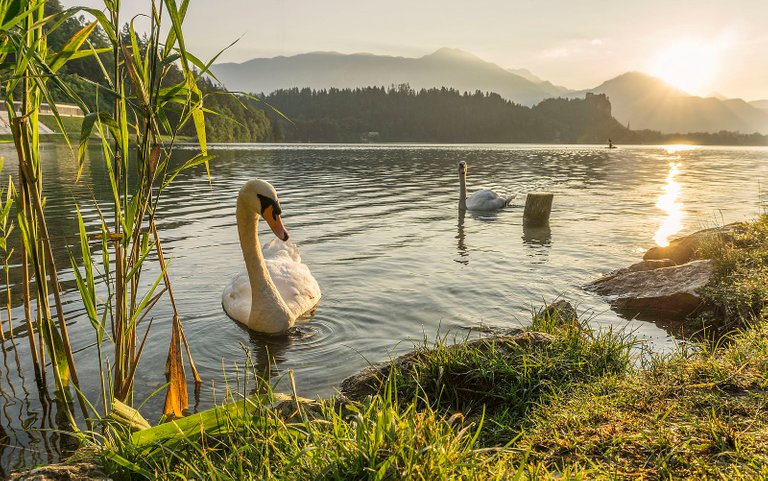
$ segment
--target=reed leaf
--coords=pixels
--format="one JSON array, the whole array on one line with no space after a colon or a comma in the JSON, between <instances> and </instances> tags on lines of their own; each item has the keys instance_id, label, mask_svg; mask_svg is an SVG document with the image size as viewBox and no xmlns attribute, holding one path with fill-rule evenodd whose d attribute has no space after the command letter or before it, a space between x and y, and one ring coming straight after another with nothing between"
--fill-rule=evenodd
<instances>
[{"instance_id":1,"label":"reed leaf","mask_svg":"<svg viewBox=\"0 0 768 481\"><path fill-rule=\"evenodd\" d=\"M53 54L51 58L46 60L51 72L56 72L62 68L69 60L92 54L92 50L88 50L80 51L80 48L98 25L98 21L94 21L84 27L73 36L69 40L60 51Z\"/></svg>"}]
</instances>

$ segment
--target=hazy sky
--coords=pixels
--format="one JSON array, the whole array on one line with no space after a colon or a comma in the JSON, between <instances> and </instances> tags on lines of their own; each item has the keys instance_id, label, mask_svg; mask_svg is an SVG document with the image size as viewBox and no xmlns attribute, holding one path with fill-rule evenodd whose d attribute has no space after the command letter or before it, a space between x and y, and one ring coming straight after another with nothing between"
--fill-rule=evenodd
<instances>
[{"instance_id":1,"label":"hazy sky","mask_svg":"<svg viewBox=\"0 0 768 481\"><path fill-rule=\"evenodd\" d=\"M768 0L494 0L473 2L448 0L392 0L385 2L326 0L263 1L241 0L191 0L185 28L188 48L202 58L208 58L242 35L240 41L221 56L220 61L242 62L251 58L294 54L320 50L347 53L364 52L412 57L422 56L442 47L460 48L506 68L526 68L542 78L573 89L589 88L629 70L640 70L657 75L699 96L716 92L729 97L742 97L749 100L768 98ZM123 0L124 12L138 13L149 5L149 0ZM83 4L101 6L100 0L63 0L64 5Z\"/></svg>"}]
</instances>

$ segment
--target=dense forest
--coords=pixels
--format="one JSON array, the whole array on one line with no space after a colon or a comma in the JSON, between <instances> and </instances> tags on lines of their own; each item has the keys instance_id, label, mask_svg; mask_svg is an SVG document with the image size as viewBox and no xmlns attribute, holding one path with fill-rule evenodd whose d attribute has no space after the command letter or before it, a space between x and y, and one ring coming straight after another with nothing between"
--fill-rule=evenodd
<instances>
[{"instance_id":1,"label":"dense forest","mask_svg":"<svg viewBox=\"0 0 768 481\"><path fill-rule=\"evenodd\" d=\"M444 87L415 91L407 85L345 89L316 90L292 88L259 95L261 101L228 92L209 77L201 76L198 83L205 99L207 136L210 142L456 142L606 143L609 138L620 144L648 144L678 142L715 145L768 145L768 136L757 134L748 135L732 132L677 134L663 134L652 130L632 131L611 117L611 105L607 96L587 94L583 99L547 99L532 107L525 107L488 92L464 92ZM113 72L114 58L111 51L99 55L100 63L92 56L69 61L60 73L65 83L82 99L90 111L112 112L112 98L102 71ZM71 36L85 26L87 20L83 16L66 20L47 37L52 50L59 50ZM108 45L104 33L96 29L89 39L95 49ZM62 7L58 0L49 0L45 3L49 14L60 12ZM170 65L169 80L176 82L182 75L176 66ZM62 103L71 101L64 93L53 88L55 98ZM190 123L180 134L193 136L195 130ZM165 112L171 121L177 120L182 112ZM127 35L127 24L123 33Z\"/></svg>"},{"instance_id":2,"label":"dense forest","mask_svg":"<svg viewBox=\"0 0 768 481\"><path fill-rule=\"evenodd\" d=\"M432 142L531 142L582 143L605 142L607 138L621 135L626 129L611 117L611 106L604 95L591 95L579 100L557 99L546 100L531 109L504 99L497 94L480 92L463 93L451 88L413 90L406 84L387 89L380 87L323 90L297 89L279 90L266 97L267 102L291 119L293 123L283 122L285 141L344 142L377 141Z\"/></svg>"},{"instance_id":3,"label":"dense forest","mask_svg":"<svg viewBox=\"0 0 768 481\"><path fill-rule=\"evenodd\" d=\"M380 87L316 90L295 88L275 91L263 99L291 120L272 119L280 123L284 140L292 142L451 142L594 143L606 143L610 137L615 143L632 144L646 144L684 142L708 145L768 145L768 136L757 134L748 135L732 132L677 134L664 134L652 130L632 131L612 118L610 100L603 94L588 94L582 99L552 98L529 108L507 100L494 93L463 93L451 88L413 90L406 84L387 89Z\"/></svg>"}]
</instances>

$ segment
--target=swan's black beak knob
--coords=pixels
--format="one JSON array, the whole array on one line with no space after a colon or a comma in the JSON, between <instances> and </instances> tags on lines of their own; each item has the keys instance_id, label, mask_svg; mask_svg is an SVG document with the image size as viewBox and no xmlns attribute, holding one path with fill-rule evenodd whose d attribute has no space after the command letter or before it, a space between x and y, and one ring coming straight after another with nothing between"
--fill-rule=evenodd
<instances>
[{"instance_id":1,"label":"swan's black beak knob","mask_svg":"<svg viewBox=\"0 0 768 481\"><path fill-rule=\"evenodd\" d=\"M269 205L264 211L264 218L267 223L274 234L277 238L283 241L287 241L289 238L289 234L287 230L283 224L281 218L279 214L275 213L273 205Z\"/></svg>"}]
</instances>

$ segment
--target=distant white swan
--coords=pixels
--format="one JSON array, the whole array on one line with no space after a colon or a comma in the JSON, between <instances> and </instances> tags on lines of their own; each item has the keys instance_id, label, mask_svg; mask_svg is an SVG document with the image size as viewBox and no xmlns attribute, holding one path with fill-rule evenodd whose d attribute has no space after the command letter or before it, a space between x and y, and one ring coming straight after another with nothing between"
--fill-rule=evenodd
<instances>
[{"instance_id":1,"label":"distant white swan","mask_svg":"<svg viewBox=\"0 0 768 481\"><path fill-rule=\"evenodd\" d=\"M466 195L466 178L468 167L465 161L459 161L459 168L460 189L459 206L460 209L476 211L491 211L500 209L507 206L516 196L516 194L504 197L489 189L483 189L474 193L468 199Z\"/></svg>"},{"instance_id":2,"label":"distant white swan","mask_svg":"<svg viewBox=\"0 0 768 481\"><path fill-rule=\"evenodd\" d=\"M240 243L246 266L246 271L236 276L223 292L222 304L227 315L255 331L272 334L283 333L294 325L297 318L311 310L319 302L321 295L319 285L306 265L302 263L296 245L288 241L289 235L280 218L281 210L275 189L266 181L255 179L247 182L241 189L237 199L236 215ZM259 242L257 226L260 216L264 217L273 232L280 240L274 239L261 250Z\"/></svg>"}]
</instances>

